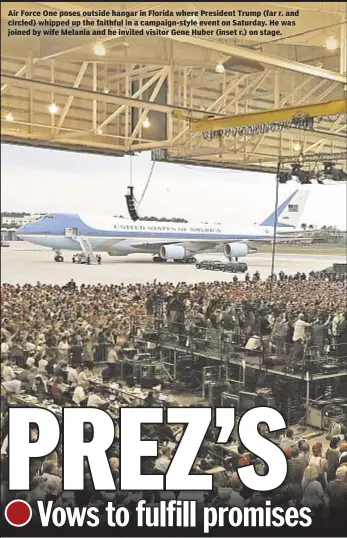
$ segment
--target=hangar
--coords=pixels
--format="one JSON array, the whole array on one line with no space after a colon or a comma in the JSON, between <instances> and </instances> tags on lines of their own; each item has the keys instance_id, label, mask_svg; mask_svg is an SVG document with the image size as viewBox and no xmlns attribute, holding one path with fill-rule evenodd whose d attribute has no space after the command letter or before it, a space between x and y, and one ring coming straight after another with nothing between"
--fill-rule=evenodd
<instances>
[{"instance_id":1,"label":"hangar","mask_svg":"<svg viewBox=\"0 0 347 538\"><path fill-rule=\"evenodd\" d=\"M210 4L206 2L189 3L175 2L166 5L150 2L142 4L127 2L128 18L109 32L98 24L98 37L85 22L76 28L74 17L64 16L82 11L79 3L64 2L64 11L51 22L68 23L66 35L57 37L42 15L40 35L7 36L10 28L29 29L13 25L23 19L20 13L61 11L60 4L52 2L17 2L17 16L8 15L14 4L3 2L2 7L2 141L118 156L151 150L157 160L270 172L276 170L279 154L288 168L295 157L310 158L311 163L325 155L345 170L346 120L344 101L346 97L346 19L344 3L297 3L291 7L295 26L281 26L280 36L258 31L253 35L210 35L203 37L202 31L207 23ZM159 21L165 22L167 6L175 15L169 18L175 31L152 35L140 35L135 26L151 24L152 13L160 11ZM88 2L83 7L90 13L122 12L122 3ZM286 2L260 2L248 4L249 13L285 10ZM231 24L240 4L222 2L219 6L224 15L224 24ZM178 30L187 24L187 11L196 34ZM133 23L132 29L126 26L126 20Z\"/></svg>"}]
</instances>

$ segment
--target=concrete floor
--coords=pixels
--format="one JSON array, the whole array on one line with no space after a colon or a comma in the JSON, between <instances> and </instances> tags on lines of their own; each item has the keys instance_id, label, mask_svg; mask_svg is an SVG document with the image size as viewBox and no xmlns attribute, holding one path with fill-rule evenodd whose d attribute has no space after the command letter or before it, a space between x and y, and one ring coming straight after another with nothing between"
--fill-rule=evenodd
<instances>
[{"instance_id":1,"label":"concrete floor","mask_svg":"<svg viewBox=\"0 0 347 538\"><path fill-rule=\"evenodd\" d=\"M234 274L215 271L197 270L194 265L180 265L170 262L163 264L153 264L151 255L132 255L128 257L110 257L104 253L102 265L98 266L77 265L72 263L72 252L64 252L65 263L55 263L53 259L53 251L25 242L12 242L10 248L1 248L1 283L28 283L35 284L38 280L42 283L64 284L72 278L79 284L96 284L145 282L152 282L155 278L159 283L164 281L193 283L197 282L232 281ZM320 270L330 266L334 263L346 263L345 256L313 255L307 254L280 254L276 255L275 272L283 271L288 274L292 274L297 271L308 272L312 270ZM245 259L248 265L250 275L258 270L262 278L268 277L271 270L271 254L262 253L249 256ZM224 257L219 255L200 254L197 259L220 259L225 261ZM238 278L243 279L245 275L239 274Z\"/></svg>"}]
</instances>

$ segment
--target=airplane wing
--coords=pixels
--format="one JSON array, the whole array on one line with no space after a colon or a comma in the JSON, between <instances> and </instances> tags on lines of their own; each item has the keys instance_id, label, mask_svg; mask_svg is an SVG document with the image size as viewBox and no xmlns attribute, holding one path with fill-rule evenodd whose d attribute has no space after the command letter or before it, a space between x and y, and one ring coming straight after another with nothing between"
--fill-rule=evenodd
<instances>
[{"instance_id":1,"label":"airplane wing","mask_svg":"<svg viewBox=\"0 0 347 538\"><path fill-rule=\"evenodd\" d=\"M306 234L297 230L296 233L289 231L289 234L286 230L285 235L277 234L276 239L276 243L280 243L284 242L293 241L303 243L311 242L312 238L312 234L308 233ZM273 242L273 238L271 237L268 239L252 239L243 241L239 241L246 243L250 249L258 250L262 245L270 244Z\"/></svg>"},{"instance_id":2,"label":"airplane wing","mask_svg":"<svg viewBox=\"0 0 347 538\"><path fill-rule=\"evenodd\" d=\"M143 252L155 254L159 252L160 247L170 245L180 245L185 248L186 251L192 253L192 254L202 252L223 252L223 248L227 241L208 241L185 242L174 240L163 239L162 241L148 242L133 242L131 246ZM294 240L302 242L306 242L310 240L310 235L302 231L291 231L286 230L282 238L280 233L277 234L276 243L285 242L290 240ZM250 251L256 252L262 245L272 243L272 236L267 239L251 239L247 240L243 239L239 240L234 239L234 242L246 244L249 247Z\"/></svg>"}]
</instances>

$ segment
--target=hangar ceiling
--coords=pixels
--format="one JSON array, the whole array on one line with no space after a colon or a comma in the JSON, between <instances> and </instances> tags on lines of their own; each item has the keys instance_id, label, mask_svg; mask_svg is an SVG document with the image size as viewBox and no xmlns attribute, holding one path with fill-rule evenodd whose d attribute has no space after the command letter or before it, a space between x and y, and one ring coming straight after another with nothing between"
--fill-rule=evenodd
<instances>
[{"instance_id":1,"label":"hangar ceiling","mask_svg":"<svg viewBox=\"0 0 347 538\"><path fill-rule=\"evenodd\" d=\"M320 116L314 127L315 131L289 128L276 132L249 134L209 139L201 133L191 132L191 122L213 116L220 117L314 103L341 100L346 97L346 11L344 2L262 2L242 4L230 2L218 2L218 9L231 10L246 6L248 11L286 9L301 10L295 26L284 27L282 38L267 36L248 37L154 36L103 36L104 55L95 54L96 37L89 35L42 36L8 37L8 12L12 7L29 11L56 9L69 11L113 9L138 12L131 18L150 22L149 10L208 10L217 5L206 2L128 2L124 3L90 2L3 2L1 6L2 23L1 90L2 100L1 119L2 141L120 156L126 154L154 149L157 158L202 164L265 171L275 170L279 155L286 157L301 153L311 155L324 153L340 155L346 148L346 114ZM335 51L326 50L325 39L332 31L340 43ZM224 73L216 73L215 68L220 61L225 67ZM51 114L49 107L54 102L57 113ZM139 16L139 8L147 14ZM156 19L166 20L165 15Z\"/></svg>"}]
</instances>

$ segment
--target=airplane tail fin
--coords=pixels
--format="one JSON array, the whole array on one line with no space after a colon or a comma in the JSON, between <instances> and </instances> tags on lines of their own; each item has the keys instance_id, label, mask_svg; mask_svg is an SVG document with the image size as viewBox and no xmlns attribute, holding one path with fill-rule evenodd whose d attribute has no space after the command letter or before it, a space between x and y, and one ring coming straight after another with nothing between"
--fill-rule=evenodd
<instances>
[{"instance_id":1,"label":"airplane tail fin","mask_svg":"<svg viewBox=\"0 0 347 538\"><path fill-rule=\"evenodd\" d=\"M298 227L309 193L308 191L302 190L296 190L278 207L277 212L277 222L278 226L283 227L289 227L294 228ZM274 226L276 216L276 212L272 212L261 224L261 226Z\"/></svg>"}]
</instances>

